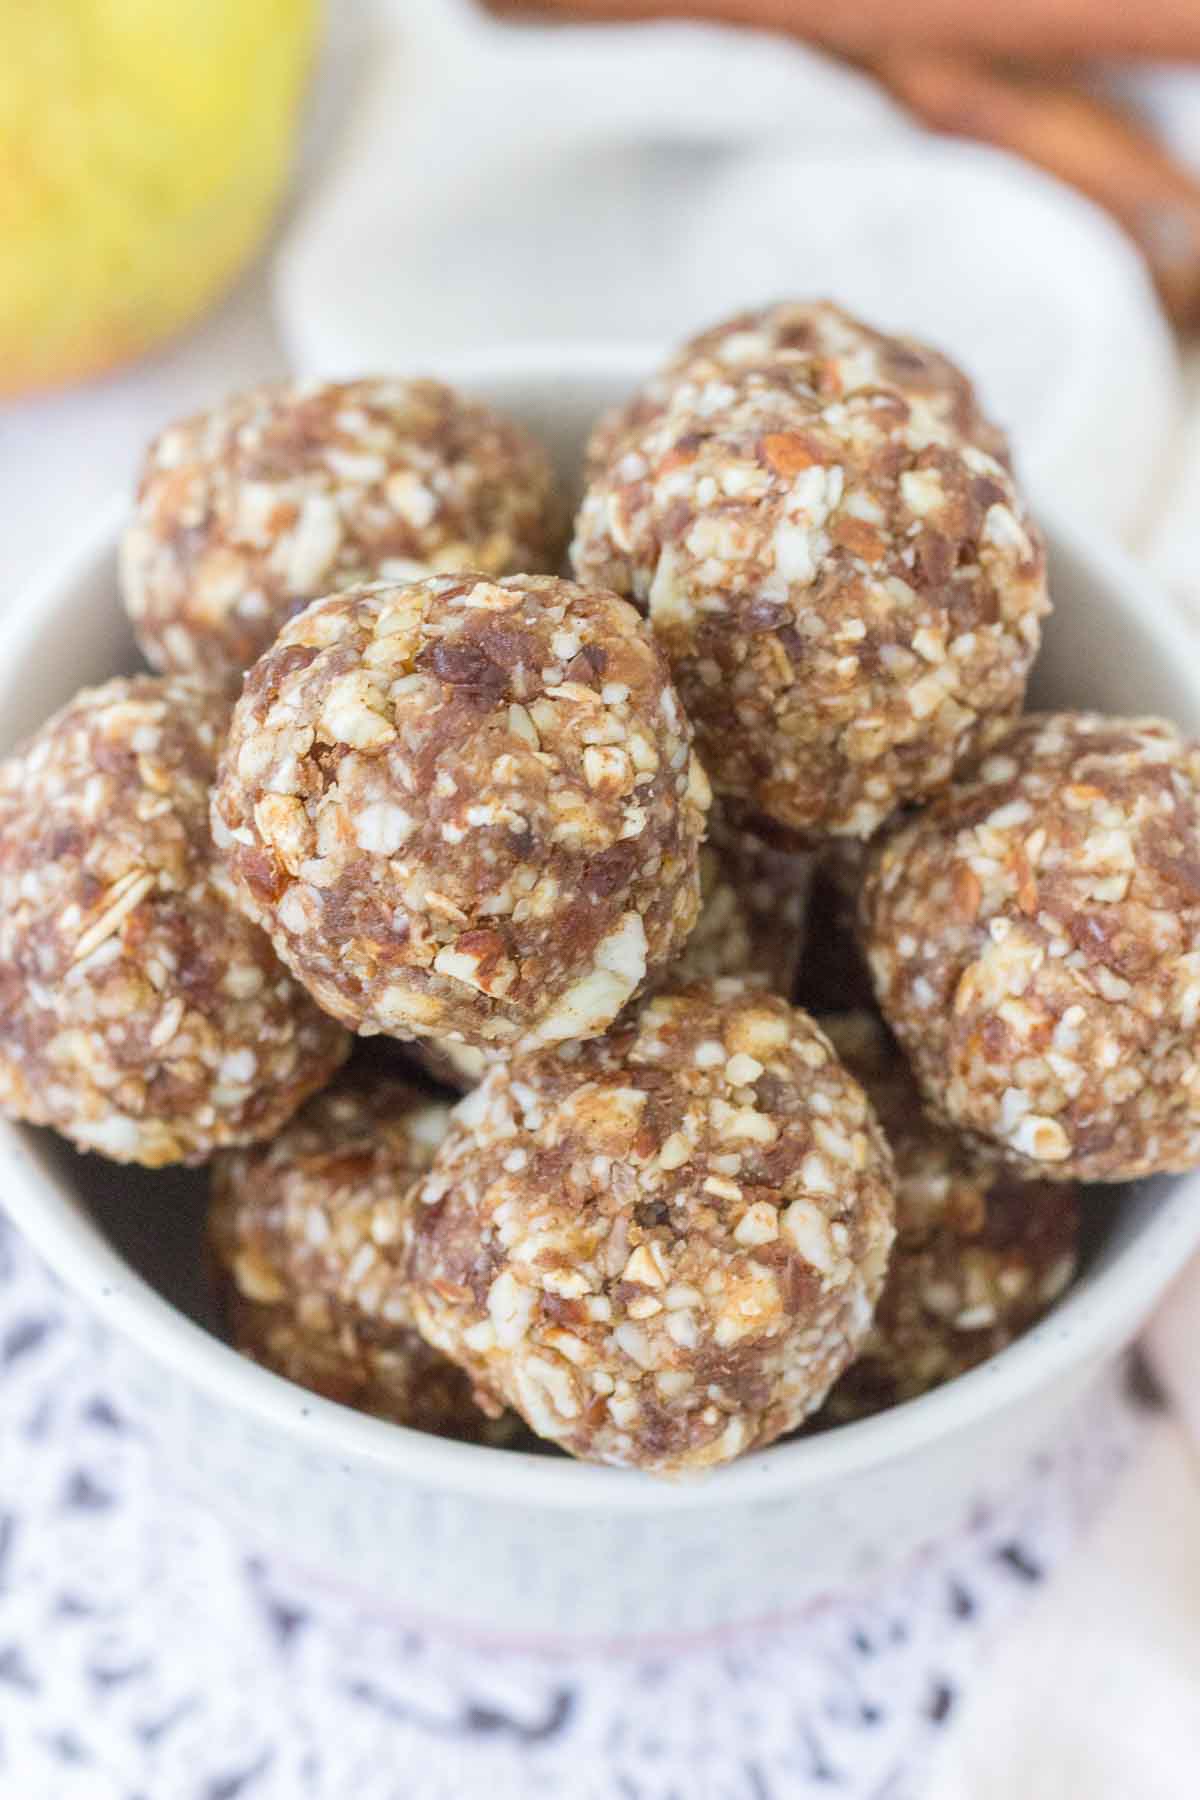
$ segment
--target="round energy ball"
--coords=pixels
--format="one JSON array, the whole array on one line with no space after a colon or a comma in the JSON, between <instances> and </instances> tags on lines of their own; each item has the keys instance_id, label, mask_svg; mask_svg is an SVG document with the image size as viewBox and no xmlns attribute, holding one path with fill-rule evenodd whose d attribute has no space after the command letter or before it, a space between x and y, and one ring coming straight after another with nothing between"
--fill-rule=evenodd
<instances>
[{"instance_id":1,"label":"round energy ball","mask_svg":"<svg viewBox=\"0 0 1200 1800\"><path fill-rule=\"evenodd\" d=\"M502 1425L479 1410L463 1371L425 1344L415 1329L403 1268L415 1180L427 1169L448 1122L448 1108L396 1077L353 1070L307 1104L270 1144L220 1155L213 1163L209 1234L234 1347L277 1372L331 1399L420 1430L475 1440L494 1438Z\"/></svg>"},{"instance_id":2,"label":"round energy ball","mask_svg":"<svg viewBox=\"0 0 1200 1800\"><path fill-rule=\"evenodd\" d=\"M1080 1225L1078 1194L1071 1185L1023 1179L926 1115L904 1059L878 1018L859 1011L821 1021L843 1062L864 1086L892 1148L896 1169L896 1239L873 1325L858 1356L831 1393L821 1415L831 1422L863 1417L928 1391L994 1355L1037 1321L1069 1285L1076 1268Z\"/></svg>"},{"instance_id":3,"label":"round energy ball","mask_svg":"<svg viewBox=\"0 0 1200 1800\"><path fill-rule=\"evenodd\" d=\"M661 413L620 439L609 461L592 478L576 520L571 556L577 576L629 595L647 612L696 729L698 749L718 796L811 840L840 835L868 838L896 809L946 785L956 767L1020 709L1047 604L1043 549L1006 466L961 432L922 392L893 383L821 392L804 380L803 363L680 386Z\"/></svg>"},{"instance_id":4,"label":"round energy ball","mask_svg":"<svg viewBox=\"0 0 1200 1800\"><path fill-rule=\"evenodd\" d=\"M548 457L523 428L433 380L366 379L350 382L271 383L234 396L222 406L170 426L150 445L121 555L122 592L142 650L153 667L197 672L233 683L271 643L288 617L319 595L373 579L405 580L435 570L471 569L494 574L553 568L561 545L561 510Z\"/></svg>"},{"instance_id":5,"label":"round energy ball","mask_svg":"<svg viewBox=\"0 0 1200 1800\"><path fill-rule=\"evenodd\" d=\"M280 954L325 1009L359 1032L450 1037L469 1044L532 1045L598 1034L687 937L699 906L698 852L709 795L663 656L636 611L616 596L549 577L488 578L472 575L358 589L317 602L288 624L250 674L237 707L214 801L214 829L249 914L269 931Z\"/></svg>"},{"instance_id":6,"label":"round energy ball","mask_svg":"<svg viewBox=\"0 0 1200 1800\"><path fill-rule=\"evenodd\" d=\"M420 1188L410 1262L413 1302L420 1331L545 1437L578 1456L672 1476L722 1463L795 1427L817 1406L862 1342L881 1286L892 1238L893 1176L889 1151L859 1084L850 1077L813 1021L778 998L731 979L656 998L606 1037L500 1063L455 1110L448 1135Z\"/></svg>"},{"instance_id":7,"label":"round energy ball","mask_svg":"<svg viewBox=\"0 0 1200 1800\"><path fill-rule=\"evenodd\" d=\"M217 1147L269 1137L337 1068L350 1048L347 1034L319 1010L277 960L265 935L243 917L208 832L208 795L230 710L223 698L184 677L139 676L83 691L0 766L0 1109L14 1117L54 1127L83 1149L150 1166L203 1160Z\"/></svg>"},{"instance_id":8,"label":"round energy ball","mask_svg":"<svg viewBox=\"0 0 1200 1800\"><path fill-rule=\"evenodd\" d=\"M721 383L729 393L747 376L767 370L786 371L820 397L836 400L856 391L898 390L915 397L947 428L1008 466L1011 455L1005 434L981 412L971 380L945 355L918 340L877 331L828 300L783 301L741 313L692 337L627 401L604 414L592 432L587 449L587 468L593 473L608 463L626 436L662 415L681 388L689 389L688 405L703 391L722 399Z\"/></svg>"},{"instance_id":9,"label":"round energy ball","mask_svg":"<svg viewBox=\"0 0 1200 1800\"><path fill-rule=\"evenodd\" d=\"M1164 721L1061 713L1022 718L936 802L873 849L862 900L864 939L880 1004L928 1097L946 1120L995 1144L1014 1168L1054 1180L1119 1181L1200 1164L1200 748Z\"/></svg>"}]
</instances>

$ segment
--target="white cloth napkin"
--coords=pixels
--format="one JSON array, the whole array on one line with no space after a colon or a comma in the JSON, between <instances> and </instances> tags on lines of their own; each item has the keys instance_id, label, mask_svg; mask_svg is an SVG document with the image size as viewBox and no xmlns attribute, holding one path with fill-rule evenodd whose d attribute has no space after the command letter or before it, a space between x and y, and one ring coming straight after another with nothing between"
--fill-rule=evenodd
<instances>
[{"instance_id":1,"label":"white cloth napkin","mask_svg":"<svg viewBox=\"0 0 1200 1800\"><path fill-rule=\"evenodd\" d=\"M1001 1644L986 1673L967 1696L954 1732L947 1735L921 1800L1195 1800L1200 1754L1200 1464L1194 1440L1166 1416L1151 1429L1131 1470L1092 1531ZM1197 1334L1193 1323L1193 1386Z\"/></svg>"},{"instance_id":2,"label":"white cloth napkin","mask_svg":"<svg viewBox=\"0 0 1200 1800\"><path fill-rule=\"evenodd\" d=\"M960 356L1013 434L1029 484L1120 532L1134 532L1156 497L1177 406L1174 358L1166 328L1137 254L1110 221L1076 194L1002 154L920 134L870 80L823 55L778 37L693 24L586 27L497 24L469 0L427 0L418 8L376 0L376 44L332 167L298 214L277 264L276 299L293 360L318 373L424 363L468 346L623 339L646 344L647 356L726 313L785 294L830 293L884 325L923 333Z\"/></svg>"}]
</instances>

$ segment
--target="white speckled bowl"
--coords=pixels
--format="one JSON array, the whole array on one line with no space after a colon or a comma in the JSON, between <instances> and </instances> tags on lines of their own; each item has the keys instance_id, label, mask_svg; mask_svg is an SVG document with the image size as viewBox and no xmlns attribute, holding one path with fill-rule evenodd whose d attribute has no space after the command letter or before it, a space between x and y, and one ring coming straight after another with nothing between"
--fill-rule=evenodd
<instances>
[{"instance_id":1,"label":"white speckled bowl","mask_svg":"<svg viewBox=\"0 0 1200 1800\"><path fill-rule=\"evenodd\" d=\"M203 1177L179 1172L152 1175L77 1156L49 1134L0 1125L0 1195L44 1259L108 1322L112 1380L151 1427L179 1472L261 1540L413 1617L516 1639L619 1638L694 1632L768 1618L918 1549L1019 1478L1029 1458L1056 1438L1069 1410L1133 1334L1200 1238L1200 1174L1100 1194L1091 1211L1102 1223L1081 1279L1049 1318L994 1360L943 1389L872 1420L767 1449L705 1479L678 1486L560 1459L458 1445L389 1426L317 1398L240 1358L209 1331L197 1250ZM1122 554L1090 540L1045 509L1056 604L1037 678L1037 700L1130 712L1158 711L1200 732L1200 657L1186 630ZM9 747L82 684L134 666L134 652L115 593L116 511L8 613L0 634L0 746ZM594 414L630 388L647 364L635 351L598 349L474 357L438 370L518 414L549 438L569 469Z\"/></svg>"}]
</instances>

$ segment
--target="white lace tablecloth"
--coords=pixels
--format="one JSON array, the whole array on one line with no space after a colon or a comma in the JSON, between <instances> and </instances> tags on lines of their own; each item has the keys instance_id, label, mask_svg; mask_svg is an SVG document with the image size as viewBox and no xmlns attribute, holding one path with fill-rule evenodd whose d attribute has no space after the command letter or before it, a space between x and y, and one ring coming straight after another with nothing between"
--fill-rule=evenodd
<instances>
[{"instance_id":1,"label":"white lace tablecloth","mask_svg":"<svg viewBox=\"0 0 1200 1800\"><path fill-rule=\"evenodd\" d=\"M1139 1413L1118 1381L1092 1400L1054 1453L1029 1472L1009 1506L970 1521L959 1536L879 1587L819 1608L787 1627L658 1655L537 1657L478 1650L413 1629L371 1601L308 1583L281 1558L252 1554L164 1468L122 1396L105 1390L95 1322L45 1271L0 1214L0 1793L8 1800L484 1800L785 1800L810 1794L859 1800L922 1800L926 1762L995 1639L1055 1567L1137 1441Z\"/></svg>"}]
</instances>

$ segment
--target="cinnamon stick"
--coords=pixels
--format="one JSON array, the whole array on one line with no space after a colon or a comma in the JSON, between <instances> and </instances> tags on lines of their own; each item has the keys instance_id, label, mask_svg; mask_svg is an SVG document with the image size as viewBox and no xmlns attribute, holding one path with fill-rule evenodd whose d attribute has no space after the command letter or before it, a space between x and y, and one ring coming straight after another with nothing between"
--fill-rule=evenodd
<instances>
[{"instance_id":1,"label":"cinnamon stick","mask_svg":"<svg viewBox=\"0 0 1200 1800\"><path fill-rule=\"evenodd\" d=\"M948 49L1005 55L1036 62L1081 56L1178 60L1200 58L1200 5L1197 0L1004 0L995 6L983 0L541 0L535 7L517 0L491 0L491 10L502 13L532 12L598 19L696 18L771 29L827 45L855 56L874 55L886 50Z\"/></svg>"}]
</instances>

